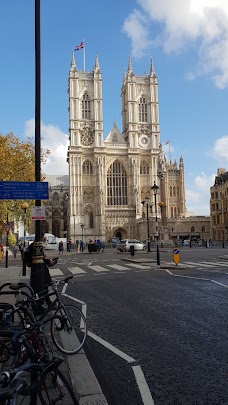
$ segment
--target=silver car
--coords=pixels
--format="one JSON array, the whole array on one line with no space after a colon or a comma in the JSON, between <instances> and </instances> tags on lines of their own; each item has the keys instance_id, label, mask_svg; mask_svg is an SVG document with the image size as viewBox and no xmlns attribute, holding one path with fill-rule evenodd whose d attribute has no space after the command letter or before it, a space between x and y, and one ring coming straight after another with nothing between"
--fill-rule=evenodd
<instances>
[{"instance_id":1,"label":"silver car","mask_svg":"<svg viewBox=\"0 0 228 405\"><path fill-rule=\"evenodd\" d=\"M130 250L130 246L134 246L136 252L137 251L141 251L146 250L146 245L138 240L134 239L124 239L126 240L121 240L117 246L117 250L118 250L121 252L129 252Z\"/></svg>"}]
</instances>

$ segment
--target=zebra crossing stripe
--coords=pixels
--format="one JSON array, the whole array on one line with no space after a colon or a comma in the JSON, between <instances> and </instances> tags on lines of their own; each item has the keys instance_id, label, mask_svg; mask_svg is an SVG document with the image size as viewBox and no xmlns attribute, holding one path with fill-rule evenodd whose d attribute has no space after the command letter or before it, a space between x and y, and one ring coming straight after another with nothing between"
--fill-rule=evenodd
<instances>
[{"instance_id":1,"label":"zebra crossing stripe","mask_svg":"<svg viewBox=\"0 0 228 405\"><path fill-rule=\"evenodd\" d=\"M127 265L138 269L149 269L152 267L149 266L141 265L137 263L130 263Z\"/></svg>"},{"instance_id":2,"label":"zebra crossing stripe","mask_svg":"<svg viewBox=\"0 0 228 405\"><path fill-rule=\"evenodd\" d=\"M227 267L228 267L228 263L224 262L226 263L222 262L216 262L212 263L216 266Z\"/></svg>"},{"instance_id":3,"label":"zebra crossing stripe","mask_svg":"<svg viewBox=\"0 0 228 405\"><path fill-rule=\"evenodd\" d=\"M117 264L113 264L111 265L107 265L107 266L117 270L131 270L128 268Z\"/></svg>"},{"instance_id":4,"label":"zebra crossing stripe","mask_svg":"<svg viewBox=\"0 0 228 405\"><path fill-rule=\"evenodd\" d=\"M81 268L76 266L77 267L71 267L69 268L68 266L68 270L73 274L79 274L86 273L86 271L82 269Z\"/></svg>"},{"instance_id":5,"label":"zebra crossing stripe","mask_svg":"<svg viewBox=\"0 0 228 405\"><path fill-rule=\"evenodd\" d=\"M204 267L209 268L214 267L214 264L210 262L201 262L197 263L193 262L185 262L185 264L190 265L192 265L192 267ZM207 263L209 264L204 264Z\"/></svg>"},{"instance_id":6,"label":"zebra crossing stripe","mask_svg":"<svg viewBox=\"0 0 228 405\"><path fill-rule=\"evenodd\" d=\"M53 276L62 276L65 274L58 268L49 268L50 275Z\"/></svg>"},{"instance_id":7,"label":"zebra crossing stripe","mask_svg":"<svg viewBox=\"0 0 228 405\"><path fill-rule=\"evenodd\" d=\"M96 272L109 272L110 270L104 267L97 265L92 265L94 266L89 266L87 267L93 270Z\"/></svg>"}]
</instances>

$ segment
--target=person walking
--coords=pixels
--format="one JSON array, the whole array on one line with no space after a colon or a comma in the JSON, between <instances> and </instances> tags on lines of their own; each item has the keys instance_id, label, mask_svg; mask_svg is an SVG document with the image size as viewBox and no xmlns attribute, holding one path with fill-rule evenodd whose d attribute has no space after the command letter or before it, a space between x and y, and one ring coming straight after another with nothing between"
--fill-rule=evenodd
<instances>
[{"instance_id":1,"label":"person walking","mask_svg":"<svg viewBox=\"0 0 228 405\"><path fill-rule=\"evenodd\" d=\"M83 242L81 239L79 242L80 250L80 252L83 252Z\"/></svg>"},{"instance_id":2,"label":"person walking","mask_svg":"<svg viewBox=\"0 0 228 405\"><path fill-rule=\"evenodd\" d=\"M76 243L76 252L80 251L79 250L79 240L77 238Z\"/></svg>"},{"instance_id":3,"label":"person walking","mask_svg":"<svg viewBox=\"0 0 228 405\"><path fill-rule=\"evenodd\" d=\"M61 254L63 254L64 248L63 243L61 240L59 243L59 254L63 253Z\"/></svg>"},{"instance_id":4,"label":"person walking","mask_svg":"<svg viewBox=\"0 0 228 405\"><path fill-rule=\"evenodd\" d=\"M16 259L18 249L16 243L13 247L13 250L14 262Z\"/></svg>"}]
</instances>

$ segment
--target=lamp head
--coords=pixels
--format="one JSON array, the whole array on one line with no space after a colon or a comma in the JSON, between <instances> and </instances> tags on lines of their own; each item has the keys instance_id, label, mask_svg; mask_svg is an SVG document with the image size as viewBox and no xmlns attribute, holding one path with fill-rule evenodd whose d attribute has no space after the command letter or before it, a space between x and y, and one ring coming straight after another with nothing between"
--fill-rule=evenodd
<instances>
[{"instance_id":1,"label":"lamp head","mask_svg":"<svg viewBox=\"0 0 228 405\"><path fill-rule=\"evenodd\" d=\"M29 206L30 205L26 202L23 202L21 206L21 208L25 209L26 210Z\"/></svg>"},{"instance_id":2,"label":"lamp head","mask_svg":"<svg viewBox=\"0 0 228 405\"><path fill-rule=\"evenodd\" d=\"M159 188L159 186L157 186L154 180L154 184L151 188L155 196L156 195L157 195Z\"/></svg>"}]
</instances>

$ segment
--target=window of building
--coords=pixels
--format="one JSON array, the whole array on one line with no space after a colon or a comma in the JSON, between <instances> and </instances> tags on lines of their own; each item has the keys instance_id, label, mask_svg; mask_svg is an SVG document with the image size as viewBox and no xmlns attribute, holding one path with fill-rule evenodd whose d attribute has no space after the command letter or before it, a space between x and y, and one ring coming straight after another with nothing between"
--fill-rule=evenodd
<instances>
[{"instance_id":1,"label":"window of building","mask_svg":"<svg viewBox=\"0 0 228 405\"><path fill-rule=\"evenodd\" d=\"M204 232L205 232L205 226L202 226L201 231Z\"/></svg>"},{"instance_id":2,"label":"window of building","mask_svg":"<svg viewBox=\"0 0 228 405\"><path fill-rule=\"evenodd\" d=\"M107 174L107 205L117 206L118 205L127 205L127 176L126 171L122 163L117 160L113 162L113 163L110 167Z\"/></svg>"},{"instance_id":3,"label":"window of building","mask_svg":"<svg viewBox=\"0 0 228 405\"><path fill-rule=\"evenodd\" d=\"M138 107L139 109L139 122L147 122L147 103L145 97L141 97L139 101Z\"/></svg>"},{"instance_id":4,"label":"window of building","mask_svg":"<svg viewBox=\"0 0 228 405\"><path fill-rule=\"evenodd\" d=\"M145 160L143 160L140 165L140 174L149 175L149 165L147 161Z\"/></svg>"},{"instance_id":5,"label":"window of building","mask_svg":"<svg viewBox=\"0 0 228 405\"><path fill-rule=\"evenodd\" d=\"M173 197L176 197L176 187L174 185L173 190Z\"/></svg>"},{"instance_id":6,"label":"window of building","mask_svg":"<svg viewBox=\"0 0 228 405\"><path fill-rule=\"evenodd\" d=\"M195 229L193 225L191 228L191 233L194 233L195 231Z\"/></svg>"},{"instance_id":7,"label":"window of building","mask_svg":"<svg viewBox=\"0 0 228 405\"><path fill-rule=\"evenodd\" d=\"M94 221L93 212L90 212L89 219L89 228L93 228L94 226Z\"/></svg>"},{"instance_id":8,"label":"window of building","mask_svg":"<svg viewBox=\"0 0 228 405\"><path fill-rule=\"evenodd\" d=\"M83 97L82 98L82 119L91 119L91 103L88 93L84 93Z\"/></svg>"},{"instance_id":9,"label":"window of building","mask_svg":"<svg viewBox=\"0 0 228 405\"><path fill-rule=\"evenodd\" d=\"M85 160L83 163L82 170L83 175L92 175L93 173L93 168L92 164L89 160Z\"/></svg>"},{"instance_id":10,"label":"window of building","mask_svg":"<svg viewBox=\"0 0 228 405\"><path fill-rule=\"evenodd\" d=\"M172 197L172 186L170 186L170 197Z\"/></svg>"}]
</instances>

